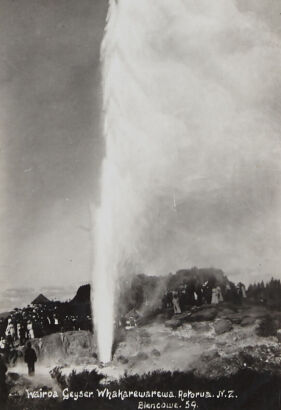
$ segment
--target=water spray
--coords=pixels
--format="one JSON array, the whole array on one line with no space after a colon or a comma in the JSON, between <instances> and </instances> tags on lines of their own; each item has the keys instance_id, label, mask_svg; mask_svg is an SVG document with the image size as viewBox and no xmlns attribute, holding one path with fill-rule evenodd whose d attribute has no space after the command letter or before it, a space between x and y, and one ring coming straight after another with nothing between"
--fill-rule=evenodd
<instances>
[{"instance_id":1,"label":"water spray","mask_svg":"<svg viewBox=\"0 0 281 410\"><path fill-rule=\"evenodd\" d=\"M238 257L229 262L229 248L244 251L237 246L237 217L241 224L241 230L245 229L245 220L240 221L240 202L254 206L266 192L258 182L258 178L269 177L268 159L280 167L279 129L274 113L272 96L278 92L279 73L273 67L280 67L280 55L276 40L254 14L243 12L235 0L172 0L110 0L105 32L101 50L103 81L104 134L106 154L102 166L100 206L94 217L94 242L93 303L94 329L97 337L99 360L107 364L112 358L117 283L126 263L141 265L145 274L164 274L178 268L200 264L225 267L223 263L227 260L227 269L235 268ZM218 228L217 220L222 215L225 219ZM227 242L223 227L227 226ZM241 153L248 154L241 161ZM252 190L252 186L257 187L257 194ZM174 193L171 207L171 193Z\"/></svg>"}]
</instances>

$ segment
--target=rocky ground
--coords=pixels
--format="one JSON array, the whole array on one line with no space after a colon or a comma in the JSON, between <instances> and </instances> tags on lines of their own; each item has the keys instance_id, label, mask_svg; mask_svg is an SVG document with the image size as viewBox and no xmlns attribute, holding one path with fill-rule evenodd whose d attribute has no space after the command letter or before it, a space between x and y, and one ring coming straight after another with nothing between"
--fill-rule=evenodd
<instances>
[{"instance_id":1,"label":"rocky ground","mask_svg":"<svg viewBox=\"0 0 281 410\"><path fill-rule=\"evenodd\" d=\"M278 373L281 361L281 349L277 336L261 337L256 334L257 328L262 320L269 315L279 321L280 316L279 312L269 312L266 307L246 305L242 306L232 306L224 304L215 307L211 306L205 306L199 309L174 316L166 321L160 315L157 320L142 327L128 332L125 339L119 344L115 353L113 363L119 362L129 373L138 373L150 371L157 369L186 371L193 370L196 375L212 378L235 374L238 370L244 367L249 367L257 370L262 369L268 369Z\"/></svg>"},{"instance_id":2,"label":"rocky ground","mask_svg":"<svg viewBox=\"0 0 281 410\"><path fill-rule=\"evenodd\" d=\"M234 306L227 304L223 304L216 306L204 306L179 315L159 314L142 326L118 333L118 341L115 346L112 362L107 366L101 367L97 359L97 351L95 343L90 333L85 331L60 333L47 336L41 340L34 340L33 345L37 352L38 358L35 377L31 378L26 375L26 367L20 359L14 367L9 369L8 378L9 382L12 387L10 394L15 394L27 388L38 388L45 386L51 389L57 387L50 373L53 368L58 366L66 376L74 369L79 372L85 369L95 369L104 374L107 380L117 379L124 374L140 374L155 370L170 370L193 371L196 376L207 377L212 379L235 374L243 368L250 368L259 371L268 370L276 374L280 374L281 354L281 348L277 336L261 337L256 334L258 327L263 319L270 317L276 321L280 320L281 313L269 311L265 306L254 306L250 305Z\"/></svg>"}]
</instances>

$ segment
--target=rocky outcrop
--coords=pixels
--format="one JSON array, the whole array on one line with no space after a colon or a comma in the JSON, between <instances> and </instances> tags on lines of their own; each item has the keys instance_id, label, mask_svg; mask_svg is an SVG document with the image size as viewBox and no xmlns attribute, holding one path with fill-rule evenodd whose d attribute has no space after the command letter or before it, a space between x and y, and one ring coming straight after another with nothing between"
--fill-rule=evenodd
<instances>
[{"instance_id":1,"label":"rocky outcrop","mask_svg":"<svg viewBox=\"0 0 281 410\"><path fill-rule=\"evenodd\" d=\"M222 334L231 331L233 327L232 322L228 319L218 319L214 324L214 328L217 335L221 335Z\"/></svg>"},{"instance_id":2,"label":"rocky outcrop","mask_svg":"<svg viewBox=\"0 0 281 410\"><path fill-rule=\"evenodd\" d=\"M90 304L90 295L91 289L90 284L86 284L79 287L75 296L71 301L70 303L73 304Z\"/></svg>"},{"instance_id":3,"label":"rocky outcrop","mask_svg":"<svg viewBox=\"0 0 281 410\"><path fill-rule=\"evenodd\" d=\"M149 358L148 354L147 354L144 352L139 352L136 356L139 361L146 360Z\"/></svg>"},{"instance_id":4,"label":"rocky outcrop","mask_svg":"<svg viewBox=\"0 0 281 410\"><path fill-rule=\"evenodd\" d=\"M212 349L212 350L207 351L202 354L201 357L202 360L207 361L213 360L220 357L220 356L217 350L216 349Z\"/></svg>"},{"instance_id":5,"label":"rocky outcrop","mask_svg":"<svg viewBox=\"0 0 281 410\"><path fill-rule=\"evenodd\" d=\"M95 361L97 357L96 352L97 350L92 333L88 331L70 331L68 332L51 334L42 338L32 340L32 346L36 352L39 362L44 362L55 361L58 363L77 363L78 364L82 362ZM20 350L24 350L23 346Z\"/></svg>"},{"instance_id":6,"label":"rocky outcrop","mask_svg":"<svg viewBox=\"0 0 281 410\"><path fill-rule=\"evenodd\" d=\"M211 321L215 319L217 315L217 309L210 307L208 307L193 313L192 314L190 318L190 321L198 321L196 322L205 321Z\"/></svg>"},{"instance_id":7,"label":"rocky outcrop","mask_svg":"<svg viewBox=\"0 0 281 410\"><path fill-rule=\"evenodd\" d=\"M182 324L181 320L175 318L171 318L173 319L168 320L165 322L165 326L172 329L177 329Z\"/></svg>"},{"instance_id":8,"label":"rocky outcrop","mask_svg":"<svg viewBox=\"0 0 281 410\"><path fill-rule=\"evenodd\" d=\"M209 323L207 322L193 322L191 325L193 330L195 330L197 332L207 332L211 330L211 327Z\"/></svg>"},{"instance_id":9,"label":"rocky outcrop","mask_svg":"<svg viewBox=\"0 0 281 410\"><path fill-rule=\"evenodd\" d=\"M121 355L117 357L117 361L122 364L127 364L129 360L126 358L124 357L126 356Z\"/></svg>"},{"instance_id":10,"label":"rocky outcrop","mask_svg":"<svg viewBox=\"0 0 281 410\"><path fill-rule=\"evenodd\" d=\"M244 327L247 326L252 325L255 321L256 320L251 317L247 317L247 316L245 317L241 320L240 325Z\"/></svg>"}]
</instances>

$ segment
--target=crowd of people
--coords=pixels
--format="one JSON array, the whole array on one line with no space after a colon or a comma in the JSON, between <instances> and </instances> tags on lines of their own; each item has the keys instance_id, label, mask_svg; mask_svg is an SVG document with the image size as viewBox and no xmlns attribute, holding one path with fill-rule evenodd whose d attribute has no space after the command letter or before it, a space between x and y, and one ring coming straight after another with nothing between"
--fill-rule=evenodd
<instances>
[{"instance_id":1,"label":"crowd of people","mask_svg":"<svg viewBox=\"0 0 281 410\"><path fill-rule=\"evenodd\" d=\"M33 304L21 309L14 309L7 318L0 318L0 354L2 353L9 362L13 361L13 353L19 347L24 345L35 338L41 338L49 334L57 332L64 333L65 331L80 330L92 330L92 322L90 313L81 312L67 304L56 302L43 303ZM167 290L162 299L162 309L172 309L174 314L178 314L188 309L193 306L199 306L203 304L217 304L224 301L239 303L246 297L246 293L245 286L240 282L236 286L230 282L226 282L222 284L207 280L203 283L194 277L192 280L182 282L176 288ZM127 328L131 328L132 324L128 315L120 321L119 326ZM136 320L135 315L133 315L134 321L134 327Z\"/></svg>"},{"instance_id":2,"label":"crowd of people","mask_svg":"<svg viewBox=\"0 0 281 410\"><path fill-rule=\"evenodd\" d=\"M215 284L211 284L208 280L202 283L195 280L181 284L177 289L167 290L162 299L162 307L165 309L173 309L174 313L178 314L193 306L199 306L203 304L217 304L224 301L235 303L241 303L242 299L247 297L244 283L239 282L236 286L230 282L222 285Z\"/></svg>"},{"instance_id":3,"label":"crowd of people","mask_svg":"<svg viewBox=\"0 0 281 410\"><path fill-rule=\"evenodd\" d=\"M65 312L60 304L51 303L49 304L39 304L28 306L25 308L19 309L15 309L8 317L0 319L0 353L7 353L7 350L11 351L15 348L23 345L27 342L35 338L40 338L49 334L57 332L62 332L72 330L87 330L91 328L91 318L89 314L85 316L73 313Z\"/></svg>"},{"instance_id":4,"label":"crowd of people","mask_svg":"<svg viewBox=\"0 0 281 410\"><path fill-rule=\"evenodd\" d=\"M22 357L27 366L29 376L33 376L35 371L35 363L37 360L36 352L32 346L32 340L38 338L40 343L42 337L52 333L60 332L63 337L65 331L86 330L90 330L92 326L92 322L91 317L85 309L79 310L79 306L71 305L67 303L54 302L44 303L33 304L21 309L16 308L5 318L0 318L0 400L3 393L6 398L7 392L5 376L8 367L15 365L19 357Z\"/></svg>"},{"instance_id":5,"label":"crowd of people","mask_svg":"<svg viewBox=\"0 0 281 410\"><path fill-rule=\"evenodd\" d=\"M69 305L53 302L50 303L34 304L21 309L15 309L7 318L0 318L0 353L4 353L9 350L22 346L27 342L35 338L41 338L49 334L57 332L62 332L73 330L92 330L92 324L91 315L87 313L74 311L75 309L69 310ZM224 301L239 303L246 297L245 285L240 282L236 286L230 282L220 284L207 280L201 284L196 278L179 284L177 288L171 289L166 291L162 299L162 309L173 309L174 313L178 314L193 306L199 306L203 304L217 304ZM121 326L125 326L125 324L122 322Z\"/></svg>"}]
</instances>

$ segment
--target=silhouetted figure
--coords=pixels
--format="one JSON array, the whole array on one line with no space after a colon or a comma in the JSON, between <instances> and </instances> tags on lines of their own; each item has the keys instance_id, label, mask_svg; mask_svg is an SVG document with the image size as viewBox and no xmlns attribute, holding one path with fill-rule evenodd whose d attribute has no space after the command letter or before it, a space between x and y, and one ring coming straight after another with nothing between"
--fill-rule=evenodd
<instances>
[{"instance_id":1,"label":"silhouetted figure","mask_svg":"<svg viewBox=\"0 0 281 410\"><path fill-rule=\"evenodd\" d=\"M237 300L240 305L242 302L243 295L242 294L241 285L240 287L241 283L240 282L236 285L237 299Z\"/></svg>"},{"instance_id":2,"label":"silhouetted figure","mask_svg":"<svg viewBox=\"0 0 281 410\"><path fill-rule=\"evenodd\" d=\"M26 337L26 332L25 325L22 323L19 330L20 340L20 345L24 345L26 339L25 335Z\"/></svg>"},{"instance_id":3,"label":"silhouetted figure","mask_svg":"<svg viewBox=\"0 0 281 410\"><path fill-rule=\"evenodd\" d=\"M173 307L173 303L172 301L173 297L172 292L169 291L168 293L167 291L164 297L165 308L171 308Z\"/></svg>"},{"instance_id":4,"label":"silhouetted figure","mask_svg":"<svg viewBox=\"0 0 281 410\"><path fill-rule=\"evenodd\" d=\"M246 292L245 285L244 284L240 282L240 286L242 297L242 298L246 298L247 297Z\"/></svg>"},{"instance_id":5,"label":"silhouetted figure","mask_svg":"<svg viewBox=\"0 0 281 410\"><path fill-rule=\"evenodd\" d=\"M28 366L28 374L29 376L33 376L35 372L35 363L37 360L37 358L35 350L31 347L31 343L29 341L27 344L27 349L25 350L24 359Z\"/></svg>"},{"instance_id":6,"label":"silhouetted figure","mask_svg":"<svg viewBox=\"0 0 281 410\"><path fill-rule=\"evenodd\" d=\"M188 303L188 298L187 287L186 287L180 291L179 300L180 307L181 311L183 311L187 309Z\"/></svg>"},{"instance_id":7,"label":"silhouetted figure","mask_svg":"<svg viewBox=\"0 0 281 410\"><path fill-rule=\"evenodd\" d=\"M228 283L226 286L226 292L225 297L226 301L236 304L240 303L239 302L239 297L238 295L236 286L232 283Z\"/></svg>"},{"instance_id":8,"label":"silhouetted figure","mask_svg":"<svg viewBox=\"0 0 281 410\"><path fill-rule=\"evenodd\" d=\"M233 292L229 283L227 283L225 287L225 297L226 301L232 301L233 297L232 296Z\"/></svg>"},{"instance_id":9,"label":"silhouetted figure","mask_svg":"<svg viewBox=\"0 0 281 410\"><path fill-rule=\"evenodd\" d=\"M6 382L6 377L7 367L5 363L4 359L2 355L0 355L0 404L2 404L4 406L7 400L8 396L8 390Z\"/></svg>"},{"instance_id":10,"label":"silhouetted figure","mask_svg":"<svg viewBox=\"0 0 281 410\"><path fill-rule=\"evenodd\" d=\"M212 289L209 283L209 281L205 281L202 286L203 303L211 304L212 294Z\"/></svg>"},{"instance_id":11,"label":"silhouetted figure","mask_svg":"<svg viewBox=\"0 0 281 410\"><path fill-rule=\"evenodd\" d=\"M180 306L179 303L179 298L177 292L173 292L173 297L172 301L175 315L176 314L180 314L181 312Z\"/></svg>"}]
</instances>

